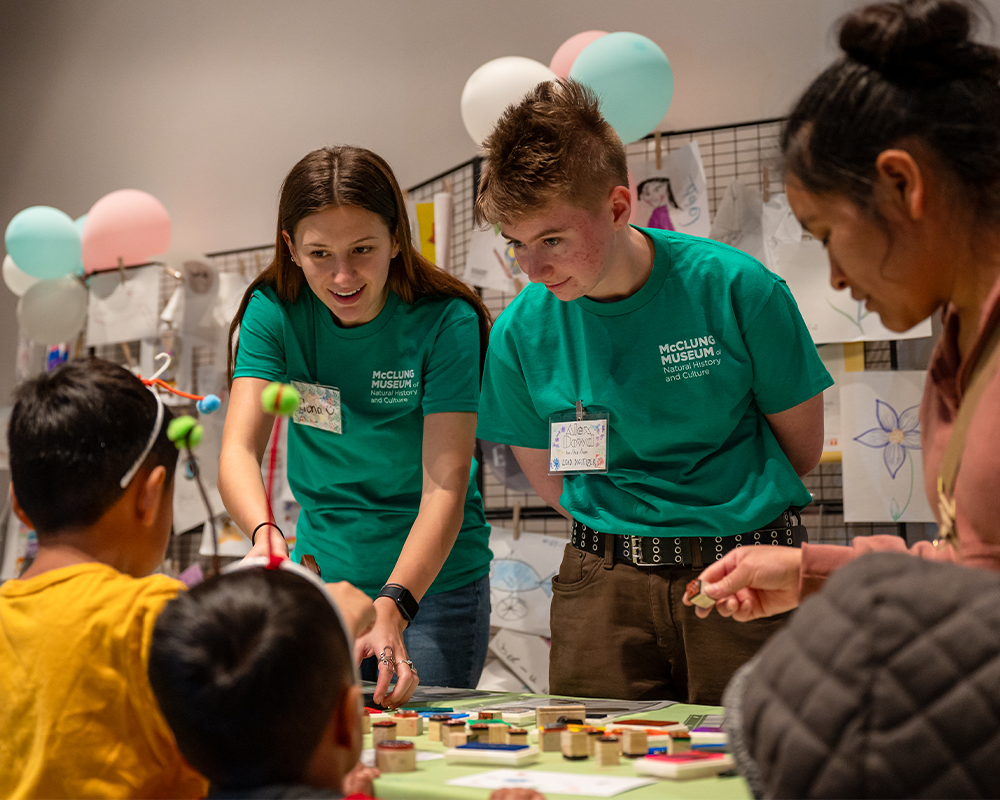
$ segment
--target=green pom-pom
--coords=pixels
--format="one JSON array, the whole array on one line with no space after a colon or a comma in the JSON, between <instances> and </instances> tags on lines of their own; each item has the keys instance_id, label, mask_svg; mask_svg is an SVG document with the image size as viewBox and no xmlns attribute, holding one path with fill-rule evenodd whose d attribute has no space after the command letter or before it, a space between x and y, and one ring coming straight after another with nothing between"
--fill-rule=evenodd
<instances>
[{"instance_id":1,"label":"green pom-pom","mask_svg":"<svg viewBox=\"0 0 1000 800\"><path fill-rule=\"evenodd\" d=\"M200 444L204 431L202 426L198 424L192 416L184 415L171 420L168 426L167 433L168 439L173 442L179 450L185 447L195 448Z\"/></svg>"},{"instance_id":2,"label":"green pom-pom","mask_svg":"<svg viewBox=\"0 0 1000 800\"><path fill-rule=\"evenodd\" d=\"M301 402L301 395L293 386L272 381L263 391L261 395L261 401L263 409L266 413L283 416L289 416L297 410Z\"/></svg>"}]
</instances>

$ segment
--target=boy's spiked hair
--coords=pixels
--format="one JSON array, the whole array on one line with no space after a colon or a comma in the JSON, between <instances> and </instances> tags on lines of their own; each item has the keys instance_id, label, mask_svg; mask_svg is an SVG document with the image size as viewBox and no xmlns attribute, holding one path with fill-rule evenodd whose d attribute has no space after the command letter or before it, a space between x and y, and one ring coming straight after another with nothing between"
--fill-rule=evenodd
<instances>
[{"instance_id":1,"label":"boy's spiked hair","mask_svg":"<svg viewBox=\"0 0 1000 800\"><path fill-rule=\"evenodd\" d=\"M629 186L625 149L614 130L601 114L597 96L588 88L573 80L543 82L529 92L519 104L508 107L483 145L486 155L474 209L477 224L512 223L542 209L553 200L560 199L572 205L587 209L595 208L615 186Z\"/></svg>"}]
</instances>

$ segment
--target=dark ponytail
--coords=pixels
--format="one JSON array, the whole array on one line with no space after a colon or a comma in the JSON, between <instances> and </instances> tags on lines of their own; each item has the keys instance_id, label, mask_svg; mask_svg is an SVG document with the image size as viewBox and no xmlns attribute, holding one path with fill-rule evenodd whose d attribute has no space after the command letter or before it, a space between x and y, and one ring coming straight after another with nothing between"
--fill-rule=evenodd
<instances>
[{"instance_id":1,"label":"dark ponytail","mask_svg":"<svg viewBox=\"0 0 1000 800\"><path fill-rule=\"evenodd\" d=\"M873 4L855 11L841 22L838 41L845 55L820 75L797 102L783 131L781 144L787 172L796 177L807 190L817 193L834 192L844 194L863 207L870 205L877 155L888 148L905 146L906 140L915 140L928 149L951 176L980 219L1000 222L1000 50L971 40L979 21L989 16L976 0L906 0Z\"/></svg>"}]
</instances>

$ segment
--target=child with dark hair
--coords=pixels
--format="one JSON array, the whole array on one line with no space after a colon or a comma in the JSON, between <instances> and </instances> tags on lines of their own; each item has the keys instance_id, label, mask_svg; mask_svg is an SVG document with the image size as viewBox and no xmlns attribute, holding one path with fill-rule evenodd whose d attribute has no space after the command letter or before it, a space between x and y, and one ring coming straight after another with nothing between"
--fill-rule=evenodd
<instances>
[{"instance_id":1,"label":"child with dark hair","mask_svg":"<svg viewBox=\"0 0 1000 800\"><path fill-rule=\"evenodd\" d=\"M16 392L8 431L12 480L11 499L16 515L38 533L38 557L22 575L0 587L0 797L200 797L207 783L181 758L145 678L145 660L153 625L161 607L184 587L179 582L151 573L163 560L170 534L176 449L165 434L171 412L129 371L98 359L72 360L50 373L25 382Z\"/></svg>"},{"instance_id":2,"label":"child with dark hair","mask_svg":"<svg viewBox=\"0 0 1000 800\"><path fill-rule=\"evenodd\" d=\"M148 670L150 684L186 758L209 779L212 798L293 797L339 798L362 783L369 792L373 770L355 772L345 788L345 778L357 765L362 745L361 690L352 666L352 643L322 583L303 569L286 560L281 569L247 568L212 578L168 602L153 631Z\"/></svg>"}]
</instances>

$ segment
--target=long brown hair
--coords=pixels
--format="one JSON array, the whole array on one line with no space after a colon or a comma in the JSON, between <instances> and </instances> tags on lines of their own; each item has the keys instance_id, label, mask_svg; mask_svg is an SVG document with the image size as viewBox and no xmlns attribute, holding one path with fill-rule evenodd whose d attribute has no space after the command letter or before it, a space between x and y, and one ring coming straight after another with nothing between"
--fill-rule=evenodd
<instances>
[{"instance_id":1,"label":"long brown hair","mask_svg":"<svg viewBox=\"0 0 1000 800\"><path fill-rule=\"evenodd\" d=\"M255 289L270 285L284 302L296 302L306 282L302 269L293 262L282 233L286 231L293 240L296 226L304 218L328 207L353 206L363 208L380 216L399 245L399 252L390 262L387 286L410 306L420 297L458 297L472 305L479 319L480 343L480 375L483 368L492 317L479 295L461 280L434 265L415 250L411 241L410 226L402 192L388 163L378 155L366 149L349 146L321 148L308 154L293 167L283 182L280 197L274 259L247 288L230 328L227 357L227 377L231 388L238 348L233 341Z\"/></svg>"}]
</instances>

